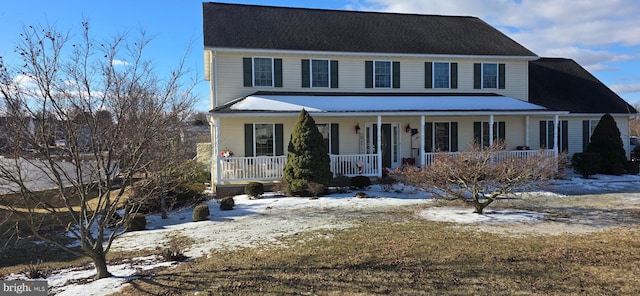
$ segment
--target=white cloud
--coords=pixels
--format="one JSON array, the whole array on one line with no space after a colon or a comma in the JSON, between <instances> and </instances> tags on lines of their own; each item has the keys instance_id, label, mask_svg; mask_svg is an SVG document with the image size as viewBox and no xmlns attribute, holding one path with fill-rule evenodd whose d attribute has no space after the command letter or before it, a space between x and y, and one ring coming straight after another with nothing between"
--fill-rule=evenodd
<instances>
[{"instance_id":1,"label":"white cloud","mask_svg":"<svg viewBox=\"0 0 640 296\"><path fill-rule=\"evenodd\" d=\"M611 85L611 89L615 92L620 94L621 93L633 93L640 92L640 83L636 83L638 84L625 84Z\"/></svg>"},{"instance_id":2,"label":"white cloud","mask_svg":"<svg viewBox=\"0 0 640 296\"><path fill-rule=\"evenodd\" d=\"M409 13L476 16L502 31L518 42L541 56L560 56L574 59L584 66L594 69L608 69L608 66L597 65L603 63L634 60L640 58L638 54L625 54L624 49L628 52L634 49L625 47L640 46L640 1L632 0L598 0L584 1L562 0L488 0L484 1L472 0L451 0L447 1L429 0L362 0L351 6L356 9ZM614 46L624 51L622 53L608 49Z\"/></svg>"},{"instance_id":3,"label":"white cloud","mask_svg":"<svg viewBox=\"0 0 640 296\"><path fill-rule=\"evenodd\" d=\"M115 59L111 62L113 62L113 65L120 66L120 65L124 66L129 65L129 62L123 60L119 60Z\"/></svg>"}]
</instances>

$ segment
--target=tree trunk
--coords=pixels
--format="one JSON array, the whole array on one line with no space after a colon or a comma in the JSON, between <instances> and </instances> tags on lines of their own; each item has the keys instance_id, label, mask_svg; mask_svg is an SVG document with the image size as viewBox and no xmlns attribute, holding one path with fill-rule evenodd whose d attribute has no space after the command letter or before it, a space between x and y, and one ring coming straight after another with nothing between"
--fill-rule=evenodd
<instances>
[{"instance_id":1,"label":"tree trunk","mask_svg":"<svg viewBox=\"0 0 640 296\"><path fill-rule=\"evenodd\" d=\"M108 271L107 266L106 259L104 254L94 254L96 255L90 257L92 258L96 270L96 274L94 278L97 280L98 279L107 278L112 276L112 274Z\"/></svg>"},{"instance_id":2,"label":"tree trunk","mask_svg":"<svg viewBox=\"0 0 640 296\"><path fill-rule=\"evenodd\" d=\"M474 213L481 214L483 214L483 209L487 206L482 203L476 201L475 203L474 201Z\"/></svg>"}]
</instances>

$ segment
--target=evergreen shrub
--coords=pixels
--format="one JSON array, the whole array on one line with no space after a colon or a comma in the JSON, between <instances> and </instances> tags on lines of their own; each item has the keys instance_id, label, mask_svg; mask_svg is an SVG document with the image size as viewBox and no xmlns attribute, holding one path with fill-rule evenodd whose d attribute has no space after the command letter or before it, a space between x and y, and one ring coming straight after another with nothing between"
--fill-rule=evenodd
<instances>
[{"instance_id":1,"label":"evergreen shrub","mask_svg":"<svg viewBox=\"0 0 640 296\"><path fill-rule=\"evenodd\" d=\"M572 156L572 160L571 160L574 171L575 172L583 176L584 178L588 178L598 172L600 168L600 154L594 153L585 152L583 153L576 153Z\"/></svg>"},{"instance_id":2,"label":"evergreen shrub","mask_svg":"<svg viewBox=\"0 0 640 296\"><path fill-rule=\"evenodd\" d=\"M226 197L220 200L220 210L224 211L229 210L233 210L235 206L235 202L233 198L233 197L229 196L231 197Z\"/></svg>"},{"instance_id":3,"label":"evergreen shrub","mask_svg":"<svg viewBox=\"0 0 640 296\"><path fill-rule=\"evenodd\" d=\"M210 213L208 205L199 205L194 208L194 209L192 217L194 222L203 221L208 220Z\"/></svg>"},{"instance_id":4,"label":"evergreen shrub","mask_svg":"<svg viewBox=\"0 0 640 296\"><path fill-rule=\"evenodd\" d=\"M245 191L244 189L245 194L252 198L260 198L264 193L264 186L262 183L258 182L251 182L246 185L245 186Z\"/></svg>"},{"instance_id":5,"label":"evergreen shrub","mask_svg":"<svg viewBox=\"0 0 640 296\"><path fill-rule=\"evenodd\" d=\"M371 186L371 182L370 178L365 176L359 175L360 176L355 176L351 178L351 186L358 189L364 189L370 186Z\"/></svg>"}]
</instances>

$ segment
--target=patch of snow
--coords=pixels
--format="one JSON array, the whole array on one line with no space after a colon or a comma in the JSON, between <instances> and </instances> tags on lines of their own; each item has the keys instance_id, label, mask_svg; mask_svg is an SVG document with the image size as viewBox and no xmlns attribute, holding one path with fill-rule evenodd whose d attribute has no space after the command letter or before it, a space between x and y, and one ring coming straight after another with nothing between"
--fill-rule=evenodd
<instances>
[{"instance_id":1,"label":"patch of snow","mask_svg":"<svg viewBox=\"0 0 640 296\"><path fill-rule=\"evenodd\" d=\"M512 223L521 223L537 221L541 221L545 219L545 215L535 212L520 210L515 210L493 209L488 208L483 211L483 214L479 214L473 213L469 207L433 207L424 210L418 213L418 216L427 220L445 222L451 222L469 224L489 224Z\"/></svg>"}]
</instances>

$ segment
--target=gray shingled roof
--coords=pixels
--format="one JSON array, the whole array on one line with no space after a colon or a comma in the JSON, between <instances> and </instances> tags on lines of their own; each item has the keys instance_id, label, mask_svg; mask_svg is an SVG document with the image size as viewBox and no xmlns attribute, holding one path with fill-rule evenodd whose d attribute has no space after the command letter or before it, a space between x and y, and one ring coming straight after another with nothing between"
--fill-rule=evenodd
<instances>
[{"instance_id":1,"label":"gray shingled roof","mask_svg":"<svg viewBox=\"0 0 640 296\"><path fill-rule=\"evenodd\" d=\"M514 56L536 57L535 54L480 19L475 17L445 16L326 10L215 3L203 3L204 47L259 49L384 53L415 54Z\"/></svg>"},{"instance_id":2,"label":"gray shingled roof","mask_svg":"<svg viewBox=\"0 0 640 296\"><path fill-rule=\"evenodd\" d=\"M529 62L529 102L546 107L552 110L564 110L573 113L594 113L598 114L609 113L623 114L638 113L635 109L595 77L573 60L562 58L542 58L536 61Z\"/></svg>"}]
</instances>

